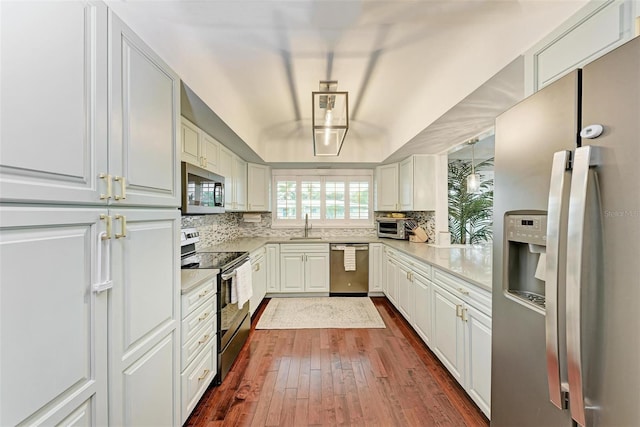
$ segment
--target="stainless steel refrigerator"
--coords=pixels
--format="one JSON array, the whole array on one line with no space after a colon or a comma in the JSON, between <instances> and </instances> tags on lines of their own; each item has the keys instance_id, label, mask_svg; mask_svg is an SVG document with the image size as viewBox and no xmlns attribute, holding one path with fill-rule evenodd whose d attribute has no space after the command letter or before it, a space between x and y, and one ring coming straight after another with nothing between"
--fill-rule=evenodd
<instances>
[{"instance_id":1,"label":"stainless steel refrigerator","mask_svg":"<svg viewBox=\"0 0 640 427\"><path fill-rule=\"evenodd\" d=\"M636 38L584 67L554 82L499 116L496 121L494 236L491 424L495 426L640 426L640 38Z\"/></svg>"}]
</instances>

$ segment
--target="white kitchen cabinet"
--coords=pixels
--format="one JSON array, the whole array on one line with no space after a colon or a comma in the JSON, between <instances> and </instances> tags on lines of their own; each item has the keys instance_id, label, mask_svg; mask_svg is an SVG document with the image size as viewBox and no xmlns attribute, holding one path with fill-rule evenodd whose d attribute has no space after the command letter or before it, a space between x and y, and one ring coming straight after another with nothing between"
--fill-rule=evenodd
<instances>
[{"instance_id":1,"label":"white kitchen cabinet","mask_svg":"<svg viewBox=\"0 0 640 427\"><path fill-rule=\"evenodd\" d=\"M99 178L100 173L108 174L107 77L107 7L102 3L68 2L3 2L0 17L0 28L2 40L0 114L0 197L5 201L58 203L107 204L99 196L106 192L107 181Z\"/></svg>"},{"instance_id":2,"label":"white kitchen cabinet","mask_svg":"<svg viewBox=\"0 0 640 427\"><path fill-rule=\"evenodd\" d=\"M219 174L225 177L225 210L230 211L246 211L247 189L247 163L225 147L220 146L220 163Z\"/></svg>"},{"instance_id":3,"label":"white kitchen cabinet","mask_svg":"<svg viewBox=\"0 0 640 427\"><path fill-rule=\"evenodd\" d=\"M263 212L267 212L271 211L270 202L271 172L268 166L250 163L247 163L247 211Z\"/></svg>"},{"instance_id":4,"label":"white kitchen cabinet","mask_svg":"<svg viewBox=\"0 0 640 427\"><path fill-rule=\"evenodd\" d=\"M369 243L369 293L378 293L383 292L383 254L384 246L380 243Z\"/></svg>"},{"instance_id":5,"label":"white kitchen cabinet","mask_svg":"<svg viewBox=\"0 0 640 427\"><path fill-rule=\"evenodd\" d=\"M433 328L432 349L453 376L460 384L464 386L464 326L461 319L463 304L461 300L440 287L434 284L433 293Z\"/></svg>"},{"instance_id":6,"label":"white kitchen cabinet","mask_svg":"<svg viewBox=\"0 0 640 427\"><path fill-rule=\"evenodd\" d=\"M13 207L0 206L0 257L2 264L0 271L1 294L0 303L0 345L2 356L0 360L0 425L57 425L66 419L76 418L100 425L107 425L107 316L108 292L95 293L92 286L101 282L108 276L107 265L103 263L101 255L108 250L109 242L99 239L100 233L105 231L105 225L99 215L107 215L107 210L95 208Z\"/></svg>"},{"instance_id":7,"label":"white kitchen cabinet","mask_svg":"<svg viewBox=\"0 0 640 427\"><path fill-rule=\"evenodd\" d=\"M412 273L410 267L402 263L398 263L397 272L397 280L396 284L397 288L397 304L396 306L401 313L408 322L412 323L414 303L413 299L414 297L414 285L411 279L411 275Z\"/></svg>"},{"instance_id":8,"label":"white kitchen cabinet","mask_svg":"<svg viewBox=\"0 0 640 427\"><path fill-rule=\"evenodd\" d=\"M263 247L250 254L250 258L252 267L252 295L249 306L250 314L253 315L265 296L267 291L267 269L265 255L266 249Z\"/></svg>"},{"instance_id":9,"label":"white kitchen cabinet","mask_svg":"<svg viewBox=\"0 0 640 427\"><path fill-rule=\"evenodd\" d=\"M393 257L392 259L393 252L389 251L385 251L385 289L387 298L397 307L397 282L398 276L397 272L398 270L397 262Z\"/></svg>"},{"instance_id":10,"label":"white kitchen cabinet","mask_svg":"<svg viewBox=\"0 0 640 427\"><path fill-rule=\"evenodd\" d=\"M196 126L184 118L181 118L181 160L188 163L201 167L203 166L201 152L201 130Z\"/></svg>"},{"instance_id":11,"label":"white kitchen cabinet","mask_svg":"<svg viewBox=\"0 0 640 427\"><path fill-rule=\"evenodd\" d=\"M266 285L268 293L275 293L280 291L280 244L265 244L266 256L265 254L266 262L266 268L267 272Z\"/></svg>"},{"instance_id":12,"label":"white kitchen cabinet","mask_svg":"<svg viewBox=\"0 0 640 427\"><path fill-rule=\"evenodd\" d=\"M218 173L220 145L216 140L186 118L181 117L181 160L214 173Z\"/></svg>"},{"instance_id":13,"label":"white kitchen cabinet","mask_svg":"<svg viewBox=\"0 0 640 427\"><path fill-rule=\"evenodd\" d=\"M217 373L217 344L216 325L217 319L216 282L217 278L214 273L211 278L181 296L182 306L182 312L181 343L182 347L181 370L181 420L180 425L184 424Z\"/></svg>"},{"instance_id":14,"label":"white kitchen cabinet","mask_svg":"<svg viewBox=\"0 0 640 427\"><path fill-rule=\"evenodd\" d=\"M474 401L488 417L490 417L491 399L491 340L492 336L491 323L491 318L475 308L471 305L465 303L464 314L462 318L465 323L465 389Z\"/></svg>"},{"instance_id":15,"label":"white kitchen cabinet","mask_svg":"<svg viewBox=\"0 0 640 427\"><path fill-rule=\"evenodd\" d=\"M113 236L111 243L111 273L114 286L110 291L109 406L109 422L114 425L177 425L180 421L180 290L179 243L180 221L179 211L174 209L115 209L108 211L113 219Z\"/></svg>"},{"instance_id":16,"label":"white kitchen cabinet","mask_svg":"<svg viewBox=\"0 0 640 427\"><path fill-rule=\"evenodd\" d=\"M436 157L429 155L413 155L399 163L399 210L404 211L431 211L435 210L435 202L436 198L435 185Z\"/></svg>"},{"instance_id":17,"label":"white kitchen cabinet","mask_svg":"<svg viewBox=\"0 0 640 427\"><path fill-rule=\"evenodd\" d=\"M376 211L393 211L399 209L398 186L398 163L393 163L376 167L375 176L376 181L375 184L376 191L375 208Z\"/></svg>"},{"instance_id":18,"label":"white kitchen cabinet","mask_svg":"<svg viewBox=\"0 0 640 427\"><path fill-rule=\"evenodd\" d=\"M413 320L412 324L415 330L427 345L431 347L432 321L433 312L432 309L432 283L420 274L414 274L413 278L414 286L414 305Z\"/></svg>"},{"instance_id":19,"label":"white kitchen cabinet","mask_svg":"<svg viewBox=\"0 0 640 427\"><path fill-rule=\"evenodd\" d=\"M329 293L329 244L286 244L280 246L280 285L281 283L280 292L298 293L303 292Z\"/></svg>"},{"instance_id":20,"label":"white kitchen cabinet","mask_svg":"<svg viewBox=\"0 0 640 427\"><path fill-rule=\"evenodd\" d=\"M110 200L113 204L178 207L180 203L179 123L180 99L180 78L113 13L109 13L109 34L110 52L109 77L111 97L108 167L104 172L111 176L113 196Z\"/></svg>"}]
</instances>

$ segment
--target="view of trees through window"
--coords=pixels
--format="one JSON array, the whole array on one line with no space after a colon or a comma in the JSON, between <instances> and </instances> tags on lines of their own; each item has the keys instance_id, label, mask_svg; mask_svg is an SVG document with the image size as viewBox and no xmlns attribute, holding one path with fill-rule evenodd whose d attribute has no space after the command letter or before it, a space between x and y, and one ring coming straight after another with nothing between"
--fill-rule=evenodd
<instances>
[{"instance_id":1,"label":"view of trees through window","mask_svg":"<svg viewBox=\"0 0 640 427\"><path fill-rule=\"evenodd\" d=\"M325 176L301 177L276 177L274 181L276 192L276 211L274 220L301 220L308 214L309 219L321 222L371 222L372 216L372 205L370 195L372 184L372 176Z\"/></svg>"}]
</instances>

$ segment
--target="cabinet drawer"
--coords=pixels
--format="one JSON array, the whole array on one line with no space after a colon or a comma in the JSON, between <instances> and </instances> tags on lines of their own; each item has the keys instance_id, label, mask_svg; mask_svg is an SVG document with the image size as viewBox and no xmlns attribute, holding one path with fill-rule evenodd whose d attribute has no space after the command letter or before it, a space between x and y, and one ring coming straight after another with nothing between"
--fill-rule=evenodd
<instances>
[{"instance_id":1,"label":"cabinet drawer","mask_svg":"<svg viewBox=\"0 0 640 427\"><path fill-rule=\"evenodd\" d=\"M184 423L197 404L216 374L217 364L217 349L215 341L207 347L181 375L182 424Z\"/></svg>"},{"instance_id":2,"label":"cabinet drawer","mask_svg":"<svg viewBox=\"0 0 640 427\"><path fill-rule=\"evenodd\" d=\"M489 316L491 316L491 294L488 292L480 289L474 285L470 284L459 278L448 273L442 271L437 268L433 268L433 281L441 286L445 289L466 302L472 304Z\"/></svg>"},{"instance_id":3,"label":"cabinet drawer","mask_svg":"<svg viewBox=\"0 0 640 427\"><path fill-rule=\"evenodd\" d=\"M213 295L216 291L216 280L215 276L211 281L206 282L186 294L182 295L182 318L184 318L197 307Z\"/></svg>"},{"instance_id":4,"label":"cabinet drawer","mask_svg":"<svg viewBox=\"0 0 640 427\"><path fill-rule=\"evenodd\" d=\"M329 243L313 243L309 244L280 244L280 252L282 253L299 252L297 253L319 252L323 252L329 253Z\"/></svg>"},{"instance_id":5,"label":"cabinet drawer","mask_svg":"<svg viewBox=\"0 0 640 427\"><path fill-rule=\"evenodd\" d=\"M216 340L216 332L214 328L214 321L211 321L194 332L194 336L182 346L182 366L185 367L195 358L202 349L210 345L214 341Z\"/></svg>"},{"instance_id":6,"label":"cabinet drawer","mask_svg":"<svg viewBox=\"0 0 640 427\"><path fill-rule=\"evenodd\" d=\"M249 257L252 261L264 256L266 252L266 251L265 247L263 247L259 249L254 251L249 254Z\"/></svg>"},{"instance_id":7,"label":"cabinet drawer","mask_svg":"<svg viewBox=\"0 0 640 427\"><path fill-rule=\"evenodd\" d=\"M182 345L192 339L194 335L202 325L208 322L214 321L214 331L216 324L216 295L206 300L202 305L198 307L182 321L182 327L181 331L182 335Z\"/></svg>"}]
</instances>

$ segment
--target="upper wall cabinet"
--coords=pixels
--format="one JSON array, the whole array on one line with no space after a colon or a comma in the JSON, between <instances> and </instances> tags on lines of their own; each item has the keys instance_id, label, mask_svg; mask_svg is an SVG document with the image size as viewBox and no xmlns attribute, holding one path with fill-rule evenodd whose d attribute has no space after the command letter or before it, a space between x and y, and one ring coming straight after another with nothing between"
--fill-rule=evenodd
<instances>
[{"instance_id":1,"label":"upper wall cabinet","mask_svg":"<svg viewBox=\"0 0 640 427\"><path fill-rule=\"evenodd\" d=\"M376 167L375 175L376 183L376 187L375 211L390 211L399 209L398 194L398 163L393 163Z\"/></svg>"},{"instance_id":2,"label":"upper wall cabinet","mask_svg":"<svg viewBox=\"0 0 640 427\"><path fill-rule=\"evenodd\" d=\"M212 137L192 123L183 117L181 125L181 160L205 169L211 172L220 174L219 169L220 144Z\"/></svg>"},{"instance_id":3,"label":"upper wall cabinet","mask_svg":"<svg viewBox=\"0 0 640 427\"><path fill-rule=\"evenodd\" d=\"M414 155L400 162L399 167L399 198L400 210L405 211L431 211L435 210L436 191L435 190L435 157L430 155Z\"/></svg>"},{"instance_id":4,"label":"upper wall cabinet","mask_svg":"<svg viewBox=\"0 0 640 427\"><path fill-rule=\"evenodd\" d=\"M129 29L113 14L109 14L109 20L111 60L110 73L111 100L109 154L109 173L116 182L113 192L115 201L133 205L180 206L180 168L178 158L180 96L179 77Z\"/></svg>"},{"instance_id":5,"label":"upper wall cabinet","mask_svg":"<svg viewBox=\"0 0 640 427\"><path fill-rule=\"evenodd\" d=\"M589 63L634 37L634 22L635 14L632 0L608 0L603 2L590 2L570 19L563 24L525 54L525 97L531 94L573 70Z\"/></svg>"},{"instance_id":6,"label":"upper wall cabinet","mask_svg":"<svg viewBox=\"0 0 640 427\"><path fill-rule=\"evenodd\" d=\"M256 164L248 163L247 168L247 211L264 212L271 211L270 204L271 197L270 196L271 174L270 168L268 166Z\"/></svg>"},{"instance_id":7,"label":"upper wall cabinet","mask_svg":"<svg viewBox=\"0 0 640 427\"><path fill-rule=\"evenodd\" d=\"M100 197L112 183L98 178L101 173L107 173L107 107L107 9L105 5L76 2L3 2L0 20L0 37L2 41L1 69L0 152L0 195L4 201L68 202L94 204L104 204Z\"/></svg>"},{"instance_id":8,"label":"upper wall cabinet","mask_svg":"<svg viewBox=\"0 0 640 427\"><path fill-rule=\"evenodd\" d=\"M2 39L1 80L0 191L3 201L24 202L171 206L179 206L178 134L179 78L160 59L100 3L70 2L35 3L27 2L10 2L2 5L0 35ZM40 37L26 37L37 33Z\"/></svg>"},{"instance_id":9,"label":"upper wall cabinet","mask_svg":"<svg viewBox=\"0 0 640 427\"><path fill-rule=\"evenodd\" d=\"M220 147L220 168L218 173L225 177L225 211L245 211L247 206L247 162L240 158L234 153L224 147Z\"/></svg>"}]
</instances>

